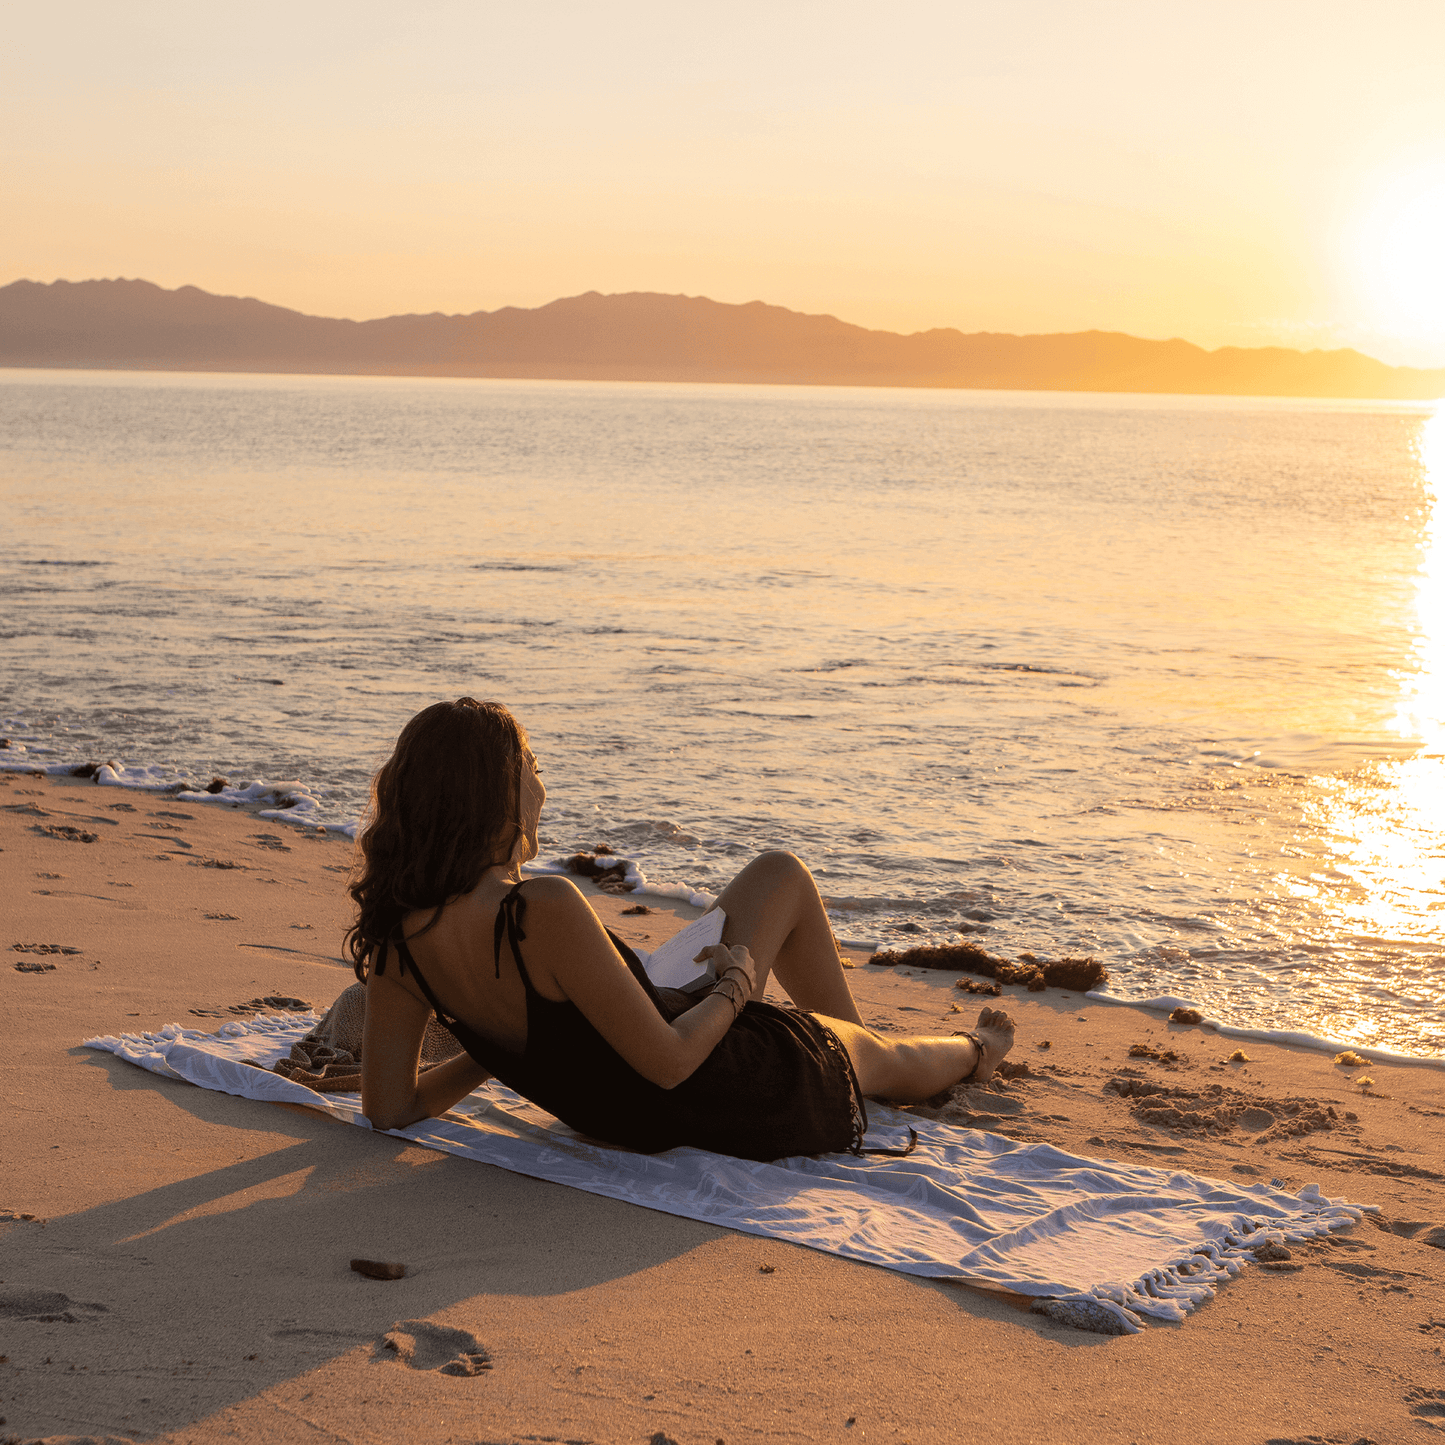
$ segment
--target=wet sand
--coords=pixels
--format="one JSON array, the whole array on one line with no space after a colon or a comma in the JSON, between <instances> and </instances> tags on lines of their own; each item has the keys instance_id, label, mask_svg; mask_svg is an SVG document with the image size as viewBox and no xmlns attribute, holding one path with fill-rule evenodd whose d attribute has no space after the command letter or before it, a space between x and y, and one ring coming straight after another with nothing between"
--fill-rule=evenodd
<instances>
[{"instance_id":1,"label":"wet sand","mask_svg":"<svg viewBox=\"0 0 1445 1445\"><path fill-rule=\"evenodd\" d=\"M10 1110L0 1180L0 1438L396 1442L856 1440L900 1442L1429 1440L1445 1419L1445 1070L1394 1063L1342 1069L1328 1053L1233 1040L1138 1009L1004 987L1027 1073L989 1090L955 1093L937 1116L1090 1155L1321 1189L1381 1208L1352 1231L1294 1249L1281 1269L1250 1268L1184 1322L1118 1339L1078 1333L961 1285L933 1283L580 1193L337 1124L317 1114L204 1092L77 1046L92 1034L212 1024L233 1005L270 994L326 1005L352 978L340 956L350 844L227 808L13 773L0 776L0 1008ZM987 1000L960 992L951 973L867 966L856 954L850 978L866 1021L883 1031L936 1032L965 1026ZM596 894L595 907L622 936L652 948L697 911L664 899ZM353 1257L406 1263L406 1279L378 1282L348 1268ZM464 1377L439 1371L469 1339L492 1367Z\"/></svg>"}]
</instances>

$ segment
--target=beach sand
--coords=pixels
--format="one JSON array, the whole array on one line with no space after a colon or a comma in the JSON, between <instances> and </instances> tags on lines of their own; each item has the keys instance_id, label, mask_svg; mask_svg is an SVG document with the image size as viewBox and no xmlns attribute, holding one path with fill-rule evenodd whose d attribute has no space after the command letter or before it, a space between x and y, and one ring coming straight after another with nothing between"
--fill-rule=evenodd
<instances>
[{"instance_id":1,"label":"beach sand","mask_svg":"<svg viewBox=\"0 0 1445 1445\"><path fill-rule=\"evenodd\" d=\"M1445 1071L1399 1063L1344 1070L1327 1054L1273 1044L1237 1043L1154 1013L1058 993L1004 989L1030 1076L954 1098L943 1117L1096 1156L1321 1189L1382 1210L1348 1232L1293 1249L1292 1270L1248 1269L1184 1322L1114 1339L1065 1329L969 1287L921 1280L584 1194L341 1125L315 1113L210 1093L77 1046L92 1035L221 1023L197 1014L273 994L326 1006L352 979L340 956L350 844L337 834L306 833L235 809L72 781L0 775L0 872L4 885L0 1015L9 1109L0 1178L0 1438L397 1442L867 1440L893 1442L1426 1441L1445 1425ZM884 1031L940 1032L967 1026L983 1002L954 988L956 974L865 966L849 974L865 1020ZM623 936L651 948L697 911L664 899L595 895L597 911ZM1234 1116L1221 1131L1138 1110L1162 1105L1104 1089L1114 1079L1220 1093L1219 1100L1165 1100L1186 1113ZM471 1378L437 1373L456 1348L448 1329L476 1337L494 1367ZM353 1256L406 1263L406 1279L379 1283L348 1269ZM378 1344L402 1320L417 1345L409 1362ZM63 945L65 953L13 952L14 945ZM1318 1115L1332 1127L1290 1133ZM1136 1044L1176 1059L1129 1056Z\"/></svg>"}]
</instances>

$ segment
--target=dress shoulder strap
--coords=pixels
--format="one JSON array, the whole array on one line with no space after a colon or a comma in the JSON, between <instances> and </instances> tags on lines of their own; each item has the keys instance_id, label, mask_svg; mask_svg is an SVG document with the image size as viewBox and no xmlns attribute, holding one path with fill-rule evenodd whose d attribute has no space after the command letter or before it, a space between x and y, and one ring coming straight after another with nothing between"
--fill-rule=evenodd
<instances>
[{"instance_id":1,"label":"dress shoulder strap","mask_svg":"<svg viewBox=\"0 0 1445 1445\"><path fill-rule=\"evenodd\" d=\"M525 914L527 900L521 891L522 883L518 882L506 894L499 905L494 928L494 957L495 977L500 978L501 949L504 932L525 988L529 994L535 992L524 963L520 946L526 937L522 924Z\"/></svg>"},{"instance_id":2,"label":"dress shoulder strap","mask_svg":"<svg viewBox=\"0 0 1445 1445\"><path fill-rule=\"evenodd\" d=\"M450 1027L456 1022L444 1008L434 994L418 967L404 938L398 938L394 942L397 951L399 975L404 976L409 971L434 1011L439 1021ZM383 950L383 964L385 955L385 944Z\"/></svg>"}]
</instances>

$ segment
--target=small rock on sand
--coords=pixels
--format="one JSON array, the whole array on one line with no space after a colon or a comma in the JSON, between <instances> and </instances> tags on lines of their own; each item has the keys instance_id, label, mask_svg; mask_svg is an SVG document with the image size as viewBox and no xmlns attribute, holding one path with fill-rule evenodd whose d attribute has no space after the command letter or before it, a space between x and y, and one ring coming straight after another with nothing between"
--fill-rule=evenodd
<instances>
[{"instance_id":1,"label":"small rock on sand","mask_svg":"<svg viewBox=\"0 0 1445 1445\"><path fill-rule=\"evenodd\" d=\"M398 1280L406 1276L406 1266L402 1263L376 1261L358 1258L353 1258L350 1262L350 1269L368 1278L389 1281Z\"/></svg>"}]
</instances>

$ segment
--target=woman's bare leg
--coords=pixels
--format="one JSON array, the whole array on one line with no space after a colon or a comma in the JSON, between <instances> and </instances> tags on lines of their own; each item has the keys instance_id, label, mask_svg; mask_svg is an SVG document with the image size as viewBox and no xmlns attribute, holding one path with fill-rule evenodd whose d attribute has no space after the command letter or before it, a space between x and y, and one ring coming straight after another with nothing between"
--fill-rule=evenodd
<instances>
[{"instance_id":1,"label":"woman's bare leg","mask_svg":"<svg viewBox=\"0 0 1445 1445\"><path fill-rule=\"evenodd\" d=\"M982 1009L975 1031L983 1050L982 1059L970 1038L958 1037L904 1037L892 1040L845 1020L825 1018L819 1020L833 1029L850 1054L863 1095L903 1103L919 1102L947 1089L972 1073L974 1082L982 1083L992 1076L1014 1041L1014 1021L1003 1010Z\"/></svg>"},{"instance_id":2,"label":"woman's bare leg","mask_svg":"<svg viewBox=\"0 0 1445 1445\"><path fill-rule=\"evenodd\" d=\"M717 906L727 914L722 943L747 947L756 964L756 985L753 997L761 999L771 972L798 1007L861 1027L862 1021L848 986L827 916L812 875L800 860L785 851L762 854L739 873L718 898Z\"/></svg>"}]
</instances>

